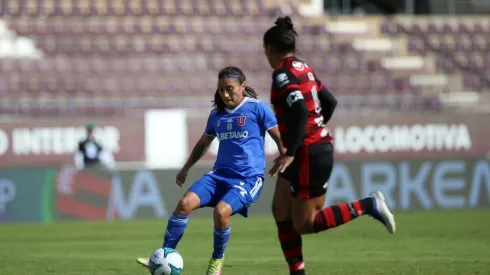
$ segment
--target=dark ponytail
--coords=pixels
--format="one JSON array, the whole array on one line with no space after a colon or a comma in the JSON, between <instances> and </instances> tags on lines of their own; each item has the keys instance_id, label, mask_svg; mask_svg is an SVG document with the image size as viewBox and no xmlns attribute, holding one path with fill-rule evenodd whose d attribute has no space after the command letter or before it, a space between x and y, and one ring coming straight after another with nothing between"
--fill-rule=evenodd
<instances>
[{"instance_id":1,"label":"dark ponytail","mask_svg":"<svg viewBox=\"0 0 490 275\"><path fill-rule=\"evenodd\" d=\"M271 45L279 52L284 54L294 52L296 51L296 36L298 35L294 27L292 19L288 16L277 18L275 22L275 26L268 29L265 33L263 39L264 46Z\"/></svg>"},{"instance_id":2,"label":"dark ponytail","mask_svg":"<svg viewBox=\"0 0 490 275\"><path fill-rule=\"evenodd\" d=\"M244 74L239 68L231 66L223 68L219 73L218 76L218 80L222 78L226 78L227 77L232 76L238 80L240 84L241 84L246 81L246 78ZM226 106L223 101L219 93L219 90L217 89L214 95L213 107L214 105L219 113L220 112L224 110ZM258 98L258 95L254 89L248 86L246 86L244 91L244 95L245 97Z\"/></svg>"}]
</instances>

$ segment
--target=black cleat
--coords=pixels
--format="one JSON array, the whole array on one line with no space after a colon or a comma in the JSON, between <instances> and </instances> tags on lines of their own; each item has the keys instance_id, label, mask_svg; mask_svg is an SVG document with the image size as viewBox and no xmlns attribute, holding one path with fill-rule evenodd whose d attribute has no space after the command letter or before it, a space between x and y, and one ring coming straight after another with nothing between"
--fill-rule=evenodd
<instances>
[{"instance_id":1,"label":"black cleat","mask_svg":"<svg viewBox=\"0 0 490 275\"><path fill-rule=\"evenodd\" d=\"M294 271L290 271L290 275L304 275L306 274L304 269L300 269L302 270Z\"/></svg>"}]
</instances>

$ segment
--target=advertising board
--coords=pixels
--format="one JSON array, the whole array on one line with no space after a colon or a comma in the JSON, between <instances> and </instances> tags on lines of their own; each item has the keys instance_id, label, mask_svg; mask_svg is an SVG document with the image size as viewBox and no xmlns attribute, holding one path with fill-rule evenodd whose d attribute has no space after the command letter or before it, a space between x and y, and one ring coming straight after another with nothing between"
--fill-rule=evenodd
<instances>
[{"instance_id":1,"label":"advertising board","mask_svg":"<svg viewBox=\"0 0 490 275\"><path fill-rule=\"evenodd\" d=\"M73 163L73 155L80 140L87 136L83 125L88 121L80 118L26 118L7 122L5 121L0 122L0 167L27 165L56 165ZM143 118L132 117L134 118L113 118L97 119L95 134L97 140L102 144L104 148L113 152L116 161L144 161L145 157L144 130Z\"/></svg>"},{"instance_id":2,"label":"advertising board","mask_svg":"<svg viewBox=\"0 0 490 275\"><path fill-rule=\"evenodd\" d=\"M77 171L68 165L60 168L44 167L0 169L0 222L50 222L60 220L105 220L153 218L163 219L173 212L179 200L193 181L209 171L210 167L195 167L190 171L186 184L183 188L175 185L176 170L152 170L140 169L123 171L113 174L98 170ZM464 159L414 160L393 161L389 160L357 161L340 161L336 164L328 185L326 205L355 200L367 196L371 191L380 190L384 192L389 207L395 211L409 211L490 208L490 161L486 159ZM276 178L266 178L260 198L250 209L250 215L271 215L271 201ZM194 216L211 215L210 209L197 210Z\"/></svg>"},{"instance_id":3,"label":"advertising board","mask_svg":"<svg viewBox=\"0 0 490 275\"><path fill-rule=\"evenodd\" d=\"M376 114L364 116L348 116L336 117L329 123L328 127L335 138L334 145L337 159L410 159L451 157L456 155L460 157L485 157L490 154L490 127L485 127L490 119L489 115L439 114L397 114L384 115ZM202 134L206 123L206 116L188 118L189 130L189 148L192 148ZM269 136L266 141L266 153L270 159L278 153L274 143ZM218 141L215 142L203 159L214 160L218 149Z\"/></svg>"}]
</instances>

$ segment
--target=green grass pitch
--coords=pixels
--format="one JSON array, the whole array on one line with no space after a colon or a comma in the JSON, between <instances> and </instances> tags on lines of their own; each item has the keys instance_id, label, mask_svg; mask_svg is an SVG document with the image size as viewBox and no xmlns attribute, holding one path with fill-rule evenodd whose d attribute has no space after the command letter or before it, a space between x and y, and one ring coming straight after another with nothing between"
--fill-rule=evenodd
<instances>
[{"instance_id":1,"label":"green grass pitch","mask_svg":"<svg viewBox=\"0 0 490 275\"><path fill-rule=\"evenodd\" d=\"M350 274L490 274L490 211L453 211L447 212L396 213L398 232L393 236L389 235L384 227L368 217L362 217L342 227L318 234L304 237L304 251L308 275ZM127 275L150 274L134 262L136 257L149 256L153 250L160 246L165 228L166 221L121 221L112 223L72 222L44 225L0 225L0 275L29 274L42 275L107 274ZM224 273L229 275L252 274L288 274L279 246L273 220L269 217L253 217L246 219L234 216L231 240L227 249ZM189 226L178 248L185 261L184 274L204 274L212 250L212 219L191 218Z\"/></svg>"}]
</instances>

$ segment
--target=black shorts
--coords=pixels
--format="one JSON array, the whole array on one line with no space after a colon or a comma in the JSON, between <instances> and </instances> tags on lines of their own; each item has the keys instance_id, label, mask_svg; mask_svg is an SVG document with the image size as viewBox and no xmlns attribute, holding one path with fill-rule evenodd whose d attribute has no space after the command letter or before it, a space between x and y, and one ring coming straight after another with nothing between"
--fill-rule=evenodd
<instances>
[{"instance_id":1,"label":"black shorts","mask_svg":"<svg viewBox=\"0 0 490 275\"><path fill-rule=\"evenodd\" d=\"M281 175L284 178L291 182L291 188L293 197L299 197L301 199L306 199L318 197L324 195L326 192L327 184L333 168L334 158L333 156L334 152L332 143L326 144L317 144L306 147L300 147L292 163Z\"/></svg>"}]
</instances>

